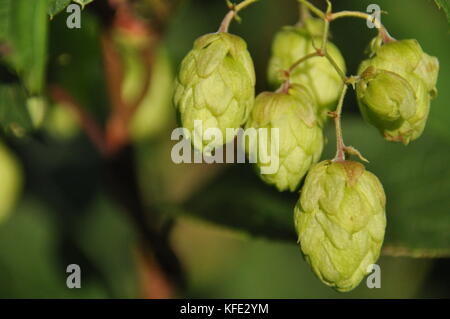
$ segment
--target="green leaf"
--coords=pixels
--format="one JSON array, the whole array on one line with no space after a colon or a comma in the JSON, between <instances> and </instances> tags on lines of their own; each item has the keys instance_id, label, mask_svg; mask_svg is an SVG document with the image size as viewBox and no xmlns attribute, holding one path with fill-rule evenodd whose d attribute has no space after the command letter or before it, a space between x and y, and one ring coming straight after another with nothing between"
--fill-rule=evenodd
<instances>
[{"instance_id":1,"label":"green leaf","mask_svg":"<svg viewBox=\"0 0 450 319\"><path fill-rule=\"evenodd\" d=\"M435 2L439 9L442 9L445 13L447 17L449 23L450 25L450 5L448 1L449 0L435 0Z\"/></svg>"},{"instance_id":2,"label":"green leaf","mask_svg":"<svg viewBox=\"0 0 450 319\"><path fill-rule=\"evenodd\" d=\"M0 0L0 42L3 42L5 39L7 34L9 17L10 13L10 0Z\"/></svg>"},{"instance_id":3,"label":"green leaf","mask_svg":"<svg viewBox=\"0 0 450 319\"><path fill-rule=\"evenodd\" d=\"M274 239L291 240L295 243L296 237L293 222L293 211L298 195L290 193L280 193L260 180L250 166L241 164L233 166L225 171L202 190L189 199L182 208L188 213L209 221L249 233L253 235L266 237Z\"/></svg>"},{"instance_id":4,"label":"green leaf","mask_svg":"<svg viewBox=\"0 0 450 319\"><path fill-rule=\"evenodd\" d=\"M81 221L79 229L76 237L76 241L80 248L86 255L96 266L108 283L108 286L113 298L135 298L138 294L138 278L133 258L133 248L137 245L138 241L133 232L134 230L125 214L106 197L101 195L93 201L93 205L88 214Z\"/></svg>"},{"instance_id":5,"label":"green leaf","mask_svg":"<svg viewBox=\"0 0 450 319\"><path fill-rule=\"evenodd\" d=\"M25 90L17 84L0 84L0 123L7 131L11 131L17 135L23 135L24 133L32 128L32 122L27 107L27 96Z\"/></svg>"},{"instance_id":6,"label":"green leaf","mask_svg":"<svg viewBox=\"0 0 450 319\"><path fill-rule=\"evenodd\" d=\"M371 161L365 168L376 174L384 185L387 197L387 217L388 221L384 248L385 254L422 257L450 256L450 198L447 193L450 188L450 143L446 140L427 133L420 139L406 147L399 144L386 142L375 129L357 118L344 121L343 125L346 142L357 147L362 154ZM292 217L294 205L298 199L298 193L279 193L274 188L266 186L247 165L234 165L184 203L183 212L205 220L239 230L254 235L272 239L296 241ZM334 154L334 142L329 144L323 158L332 158ZM334 141L333 128L330 124L329 128L328 141Z\"/></svg>"},{"instance_id":7,"label":"green leaf","mask_svg":"<svg viewBox=\"0 0 450 319\"><path fill-rule=\"evenodd\" d=\"M83 9L84 7L84 6L94 1L92 0L72 0L76 3L80 4Z\"/></svg>"},{"instance_id":8,"label":"green leaf","mask_svg":"<svg viewBox=\"0 0 450 319\"><path fill-rule=\"evenodd\" d=\"M71 0L48 0L50 1L48 5L48 13L52 19L56 14L57 14L63 10L70 4Z\"/></svg>"},{"instance_id":9,"label":"green leaf","mask_svg":"<svg viewBox=\"0 0 450 319\"><path fill-rule=\"evenodd\" d=\"M30 94L39 94L42 90L44 85L45 71L47 56L47 0L0 0L0 14L1 20L0 43L3 49L4 54L2 58L21 78L26 88Z\"/></svg>"},{"instance_id":10,"label":"green leaf","mask_svg":"<svg viewBox=\"0 0 450 319\"><path fill-rule=\"evenodd\" d=\"M101 28L96 16L87 10L83 12L82 23L82 28L78 29L68 29L66 26L66 17L63 15L57 15L50 25L50 33L49 55L56 58L49 60L49 83L56 83L67 90L75 99L78 103L88 110L95 116L101 118L105 117L108 111L104 106L108 103L105 84L100 41ZM80 43L82 43L84 48L80 49Z\"/></svg>"}]
</instances>

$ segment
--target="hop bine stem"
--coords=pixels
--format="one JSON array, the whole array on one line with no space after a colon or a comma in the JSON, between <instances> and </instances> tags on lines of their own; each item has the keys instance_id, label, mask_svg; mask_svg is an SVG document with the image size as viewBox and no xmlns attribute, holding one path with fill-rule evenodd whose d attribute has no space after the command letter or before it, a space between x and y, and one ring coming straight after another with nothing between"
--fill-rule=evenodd
<instances>
[{"instance_id":1,"label":"hop bine stem","mask_svg":"<svg viewBox=\"0 0 450 319\"><path fill-rule=\"evenodd\" d=\"M303 22L307 19L311 17L311 14L309 10L303 3L299 3L299 20L297 25L300 26L301 26L302 22Z\"/></svg>"},{"instance_id":2,"label":"hop bine stem","mask_svg":"<svg viewBox=\"0 0 450 319\"><path fill-rule=\"evenodd\" d=\"M292 72L293 72L296 67L307 60L313 57L319 56L319 54L316 50L316 52L313 52L302 57L295 62L291 65L287 72L289 76Z\"/></svg>"},{"instance_id":3,"label":"hop bine stem","mask_svg":"<svg viewBox=\"0 0 450 319\"><path fill-rule=\"evenodd\" d=\"M329 36L330 21L325 17L331 13L332 9L331 1L327 0L327 7L326 14L319 9L314 6L306 0L299 0L300 4L304 11L310 10L324 19L324 29L322 39L321 47L317 48L313 45L316 49L316 51L306 55L294 62L286 72L289 77L295 68L302 63L313 57L319 56L324 57L329 61L341 78L345 84L347 82L348 78L331 56L328 54L327 49L328 36Z\"/></svg>"},{"instance_id":4,"label":"hop bine stem","mask_svg":"<svg viewBox=\"0 0 450 319\"><path fill-rule=\"evenodd\" d=\"M326 0L327 8L324 12L312 4L307 0L298 0L302 11L312 12L320 18L324 20L324 29L320 48L317 48L313 45L316 51L306 55L295 61L285 73L287 74L287 79L282 88L289 84L289 77L295 68L302 63L315 56L325 57L330 63L342 79L344 86L335 112L328 112L334 118L336 130L336 142L337 148L336 155L333 161L345 161L345 153L358 156L362 161L367 161L356 149L350 146L345 146L343 139L341 124L341 115L345 96L349 85L354 87L359 78L356 76L347 77L344 71L340 69L337 63L327 51L327 44L328 40L330 23L337 19L347 17L353 17L365 19L371 19L378 31L385 44L396 40L389 35L386 28L382 25L380 21L367 13L355 11L343 11L332 13L332 5L330 0ZM303 13L302 18L307 17Z\"/></svg>"},{"instance_id":5,"label":"hop bine stem","mask_svg":"<svg viewBox=\"0 0 450 319\"><path fill-rule=\"evenodd\" d=\"M309 2L310 1L304 0L297 0L302 4L308 9L319 17L323 19L325 19L325 14L318 8Z\"/></svg>"},{"instance_id":6,"label":"hop bine stem","mask_svg":"<svg viewBox=\"0 0 450 319\"><path fill-rule=\"evenodd\" d=\"M336 155L333 161L345 161L345 153L346 147L344 143L343 138L341 124L341 117L344 99L347 91L348 87L347 85L344 85L338 104L338 105L335 112L330 112L330 115L335 118L334 119L336 131L336 149L337 147Z\"/></svg>"},{"instance_id":7,"label":"hop bine stem","mask_svg":"<svg viewBox=\"0 0 450 319\"><path fill-rule=\"evenodd\" d=\"M389 34L387 30L379 20L373 17L373 16L363 12L355 11L341 11L339 12L331 13L326 15L325 19L330 21L330 22L340 18L351 17L359 18L367 20L371 20L372 22L378 30L379 34L382 38L384 43L388 43L396 40Z\"/></svg>"},{"instance_id":8,"label":"hop bine stem","mask_svg":"<svg viewBox=\"0 0 450 319\"><path fill-rule=\"evenodd\" d=\"M238 12L250 5L260 0L245 0L241 2L238 4L234 4L227 0L227 3L230 10L225 16L219 28L218 32L228 32L229 26L233 18L237 17Z\"/></svg>"}]
</instances>

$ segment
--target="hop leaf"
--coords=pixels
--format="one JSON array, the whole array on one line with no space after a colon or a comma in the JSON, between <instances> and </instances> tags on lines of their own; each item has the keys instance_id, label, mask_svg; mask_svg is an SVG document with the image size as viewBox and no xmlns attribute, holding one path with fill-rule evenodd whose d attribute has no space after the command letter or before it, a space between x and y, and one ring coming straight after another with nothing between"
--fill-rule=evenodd
<instances>
[{"instance_id":1,"label":"hop leaf","mask_svg":"<svg viewBox=\"0 0 450 319\"><path fill-rule=\"evenodd\" d=\"M377 127L387 140L399 142L406 144L420 137L425 127L429 111L431 99L437 94L436 84L438 75L439 65L437 58L425 54L416 40L403 40L391 42L380 46L372 46L371 58L362 62L358 72L361 78L356 87L358 102L361 112L366 121Z\"/></svg>"},{"instance_id":2,"label":"hop leaf","mask_svg":"<svg viewBox=\"0 0 450 319\"><path fill-rule=\"evenodd\" d=\"M315 165L307 175L300 197L294 211L294 220L300 246L306 260L321 281L339 291L344 292L354 289L367 273L367 267L377 261L384 237L386 221L385 214L385 195L381 184L376 176L366 170L362 164L350 161L340 162L324 161Z\"/></svg>"},{"instance_id":3,"label":"hop leaf","mask_svg":"<svg viewBox=\"0 0 450 319\"><path fill-rule=\"evenodd\" d=\"M320 47L322 41L323 23L322 19L311 19L306 20L303 27L287 26L277 33L272 44L272 55L269 62L268 73L268 79L271 85L276 88L286 79L282 72L289 69L291 65L300 58L308 54L315 52L315 46ZM324 121L327 117L326 113L334 108L338 100L343 87L343 82L339 75L327 59L320 57L314 57L304 62L295 68L290 77L291 82L306 85L317 102L317 112L321 121ZM336 46L329 41L327 44L327 51L336 62L341 69L345 72L346 68L344 59Z\"/></svg>"},{"instance_id":4,"label":"hop leaf","mask_svg":"<svg viewBox=\"0 0 450 319\"><path fill-rule=\"evenodd\" d=\"M205 152L209 152L213 149L229 141L234 137L226 134L226 128L237 128L246 122L254 101L254 95L255 77L253 63L244 40L237 36L227 33L217 33L204 35L195 41L193 48L183 60L180 68L175 87L174 102L179 112L183 127L201 138L192 140L196 148ZM218 128L222 131L223 140L215 143L202 138L204 131L209 128ZM194 124L196 120L202 120L202 131L195 131ZM204 148L207 144L209 149Z\"/></svg>"},{"instance_id":5,"label":"hop leaf","mask_svg":"<svg viewBox=\"0 0 450 319\"><path fill-rule=\"evenodd\" d=\"M245 129L253 128L257 129L262 128L279 128L279 168L274 174L260 174L261 178L267 183L275 186L281 191L287 190L294 191L297 187L311 166L319 160L323 149L324 139L322 131L316 119L315 108L315 102L306 89L299 85L295 85L286 93L263 92L256 98L254 107ZM269 153L273 151L271 136L259 134L259 145L264 145ZM246 147L250 157L257 157L257 149ZM258 158L257 166L261 168L267 165Z\"/></svg>"}]
</instances>

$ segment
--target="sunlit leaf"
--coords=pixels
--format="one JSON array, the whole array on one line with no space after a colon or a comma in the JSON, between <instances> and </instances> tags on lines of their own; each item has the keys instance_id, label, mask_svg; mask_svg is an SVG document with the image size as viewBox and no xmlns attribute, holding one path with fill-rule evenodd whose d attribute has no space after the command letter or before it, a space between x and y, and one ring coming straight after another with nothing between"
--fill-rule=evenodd
<instances>
[{"instance_id":1,"label":"sunlit leaf","mask_svg":"<svg viewBox=\"0 0 450 319\"><path fill-rule=\"evenodd\" d=\"M71 0L49 0L48 9L48 15L49 13L50 17L54 17L57 14L63 10L70 4Z\"/></svg>"},{"instance_id":2,"label":"sunlit leaf","mask_svg":"<svg viewBox=\"0 0 450 319\"><path fill-rule=\"evenodd\" d=\"M47 57L47 0L36 0L32 1L24 0L0 0L0 5L1 29L0 33L1 57L21 78L26 88L30 94L39 94L44 87L45 69Z\"/></svg>"}]
</instances>

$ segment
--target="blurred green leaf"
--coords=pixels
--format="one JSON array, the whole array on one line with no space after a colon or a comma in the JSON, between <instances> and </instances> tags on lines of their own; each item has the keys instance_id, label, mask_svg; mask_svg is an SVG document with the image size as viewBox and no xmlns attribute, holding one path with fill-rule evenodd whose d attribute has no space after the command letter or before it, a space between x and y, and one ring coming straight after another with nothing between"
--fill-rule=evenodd
<instances>
[{"instance_id":1,"label":"blurred green leaf","mask_svg":"<svg viewBox=\"0 0 450 319\"><path fill-rule=\"evenodd\" d=\"M27 98L25 90L21 86L14 84L0 84L0 124L8 131L12 131L15 133L20 135L32 128L32 122L27 107Z\"/></svg>"},{"instance_id":2,"label":"blurred green leaf","mask_svg":"<svg viewBox=\"0 0 450 319\"><path fill-rule=\"evenodd\" d=\"M59 234L60 226L52 216L48 207L32 198L25 198L17 208L16 212L5 223L0 226L0 298L107 298L107 291L95 280L87 280L88 273L82 271L82 289L68 289L66 285L66 270L67 264L61 263L58 257Z\"/></svg>"},{"instance_id":3,"label":"blurred green leaf","mask_svg":"<svg viewBox=\"0 0 450 319\"><path fill-rule=\"evenodd\" d=\"M72 0L48 0L50 1L48 5L48 13L52 19L56 14L57 14L63 10L68 6L71 1Z\"/></svg>"},{"instance_id":4,"label":"blurred green leaf","mask_svg":"<svg viewBox=\"0 0 450 319\"><path fill-rule=\"evenodd\" d=\"M280 193L265 184L256 175L248 165L236 165L225 171L199 192L189 199L183 208L187 212L203 219L247 232L253 235L285 240L295 240L296 236L293 224L293 211L298 195L289 193Z\"/></svg>"},{"instance_id":5,"label":"blurred green leaf","mask_svg":"<svg viewBox=\"0 0 450 319\"><path fill-rule=\"evenodd\" d=\"M75 99L78 103L88 110L95 116L103 116L107 110L104 106L108 104L106 91L102 55L100 45L100 34L101 30L98 19L87 10L83 13L82 28L78 29L68 29L66 26L66 17L63 15L57 15L50 25L50 37L49 54L51 58L49 62L49 83L56 83L67 90ZM79 48L82 42L82 49Z\"/></svg>"},{"instance_id":6,"label":"blurred green leaf","mask_svg":"<svg viewBox=\"0 0 450 319\"><path fill-rule=\"evenodd\" d=\"M137 247L137 240L134 234L134 230L132 226L124 213L117 208L109 199L103 196L99 196L94 203L85 219L81 223L76 239L81 249L96 265L100 270L104 277L113 298L134 298L138 296L138 281L134 256L132 248Z\"/></svg>"},{"instance_id":7,"label":"blurred green leaf","mask_svg":"<svg viewBox=\"0 0 450 319\"><path fill-rule=\"evenodd\" d=\"M442 9L445 13L447 17L449 24L450 26L450 6L448 2L448 0L435 0L435 2L439 9Z\"/></svg>"},{"instance_id":8,"label":"blurred green leaf","mask_svg":"<svg viewBox=\"0 0 450 319\"><path fill-rule=\"evenodd\" d=\"M380 178L385 188L387 196L387 213L388 223L385 242L386 253L393 255L401 255L421 257L450 256L450 199L448 195L450 188L450 145L446 140L427 134L407 147L384 141L377 131L358 118L345 121L343 126L346 140L350 145L355 145L371 162L365 166ZM183 208L185 212L209 221L247 232L253 235L295 242L296 238L293 227L292 212L298 198L298 193L279 193L274 189L267 186L255 176L248 176L253 172L245 165L236 165L228 170L186 202ZM332 142L323 158L330 158L335 154ZM334 138L329 125L329 141Z\"/></svg>"},{"instance_id":9,"label":"blurred green leaf","mask_svg":"<svg viewBox=\"0 0 450 319\"><path fill-rule=\"evenodd\" d=\"M47 0L0 0L0 10L1 22L0 41L2 44L3 57L8 64L21 78L26 88L30 94L38 94L42 91L44 84L46 60L47 60Z\"/></svg>"}]
</instances>

